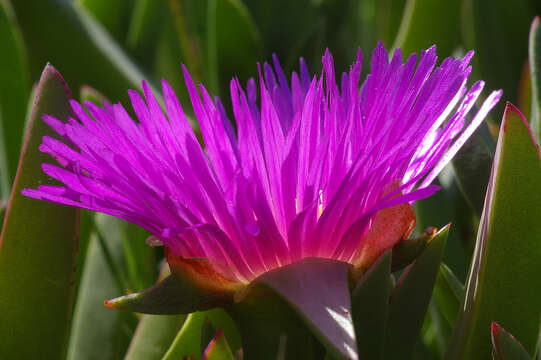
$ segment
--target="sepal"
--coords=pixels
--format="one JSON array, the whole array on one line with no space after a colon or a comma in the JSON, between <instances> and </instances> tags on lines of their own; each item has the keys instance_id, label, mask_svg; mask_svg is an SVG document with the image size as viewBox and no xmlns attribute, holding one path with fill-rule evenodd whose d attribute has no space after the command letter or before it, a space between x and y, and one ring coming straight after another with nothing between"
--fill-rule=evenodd
<instances>
[{"instance_id":1,"label":"sepal","mask_svg":"<svg viewBox=\"0 0 541 360\"><path fill-rule=\"evenodd\" d=\"M131 294L105 301L105 306L112 309L126 310L150 314L184 314L219 307L225 307L233 302L233 293L245 285L227 279L217 273L205 259L194 258L186 259L179 257L174 257L166 250L167 259L170 267L171 273L167 278L153 286L139 293Z\"/></svg>"}]
</instances>

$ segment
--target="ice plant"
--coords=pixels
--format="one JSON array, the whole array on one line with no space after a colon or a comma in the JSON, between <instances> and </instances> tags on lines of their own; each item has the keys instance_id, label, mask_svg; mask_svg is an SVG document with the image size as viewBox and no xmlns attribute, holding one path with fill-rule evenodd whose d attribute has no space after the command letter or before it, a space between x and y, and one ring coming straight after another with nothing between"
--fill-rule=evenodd
<instances>
[{"instance_id":1,"label":"ice plant","mask_svg":"<svg viewBox=\"0 0 541 360\"><path fill-rule=\"evenodd\" d=\"M334 259L367 268L382 252L410 233L415 221L410 204L433 194L438 188L431 183L482 121L501 96L500 90L489 95L469 124L464 120L481 93L485 83L480 81L467 88L472 51L461 59L447 58L438 67L435 46L423 51L419 58L413 53L404 63L399 49L390 59L381 43L373 52L371 72L360 86L361 51L349 69L336 82L332 55L327 51L322 59L323 67L320 75L311 77L304 62L300 60L300 74L293 72L289 82L276 58L259 68L259 81L249 80L245 90L236 78L230 84L234 122L230 120L219 99L211 97L202 85L197 88L184 66L183 71L194 112L200 126L204 145L200 145L171 87L163 80L164 111L144 82L144 100L136 91L128 91L138 121L134 121L121 104L99 106L86 102L86 112L78 102L70 102L76 118L62 119L46 116L43 120L64 139L44 137L40 150L50 154L60 166L43 164L43 171L64 184L57 186L45 185L22 191L27 196L106 213L139 225L153 234L151 242L165 245L170 264L185 263L183 259L204 258L205 262L190 264L196 271L233 283L247 283L267 271L310 257Z\"/></svg>"}]
</instances>

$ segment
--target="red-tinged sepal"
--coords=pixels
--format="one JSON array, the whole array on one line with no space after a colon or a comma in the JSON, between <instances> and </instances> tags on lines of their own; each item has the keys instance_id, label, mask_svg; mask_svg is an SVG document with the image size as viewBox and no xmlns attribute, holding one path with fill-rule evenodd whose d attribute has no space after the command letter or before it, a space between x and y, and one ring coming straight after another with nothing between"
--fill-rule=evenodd
<instances>
[{"instance_id":1,"label":"red-tinged sepal","mask_svg":"<svg viewBox=\"0 0 541 360\"><path fill-rule=\"evenodd\" d=\"M216 272L206 259L194 258L186 259L179 257L174 257L166 250L167 259L171 272L169 276L155 285L139 293L131 294L105 301L105 306L112 309L127 310L141 313L156 314L184 314L219 307L224 307L233 302L233 294L245 285L225 278Z\"/></svg>"},{"instance_id":2,"label":"red-tinged sepal","mask_svg":"<svg viewBox=\"0 0 541 360\"><path fill-rule=\"evenodd\" d=\"M513 335L509 333L498 324L496 322L492 322L491 327L492 352L494 360L531 360L531 357L518 340Z\"/></svg>"},{"instance_id":3,"label":"red-tinged sepal","mask_svg":"<svg viewBox=\"0 0 541 360\"><path fill-rule=\"evenodd\" d=\"M409 203L404 203L380 210L375 216L371 223L369 231L364 235L356 260L354 261L357 272L363 273L374 264L379 257L386 251L392 248L403 239L407 239L415 226L416 220L414 211Z\"/></svg>"}]
</instances>

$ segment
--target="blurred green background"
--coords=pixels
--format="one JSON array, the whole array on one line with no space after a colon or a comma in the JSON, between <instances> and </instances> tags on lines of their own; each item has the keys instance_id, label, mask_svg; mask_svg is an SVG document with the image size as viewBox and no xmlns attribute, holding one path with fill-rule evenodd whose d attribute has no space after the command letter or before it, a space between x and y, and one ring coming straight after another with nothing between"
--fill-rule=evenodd
<instances>
[{"instance_id":1,"label":"blurred green background","mask_svg":"<svg viewBox=\"0 0 541 360\"><path fill-rule=\"evenodd\" d=\"M380 39L390 49L401 47L405 56L437 43L439 60L449 56L460 56L470 49L475 49L471 83L479 78L486 81L488 90L504 89L503 99L490 116L490 125L481 129L478 137L482 138L489 153L494 151L494 139L506 100L514 103L530 118L531 89L528 61L528 36L531 22L541 11L541 1L531 0L357 0L75 0L0 0L0 192L3 205L8 201L16 172L25 126L33 99L31 93L46 63L50 62L62 74L76 99L100 102L105 98L113 102L122 101L128 108L126 90L130 88L140 89L140 82L145 79L156 88L160 88L160 78L166 78L177 92L185 109L191 113L180 69L180 63L185 63L195 80L204 83L209 92L218 95L229 108L229 80L237 75L243 83L257 73L256 62L270 61L273 53L277 54L286 73L298 69L299 57L304 57L312 73L320 71L322 53L328 47L334 56L337 71L346 71L360 47L363 52L363 73L369 70L371 51ZM162 253L145 245L147 233L131 225L100 215L82 213L73 326L68 349L68 359L116 359L124 357L139 319L136 315L109 311L103 307L102 300L147 287L155 281L161 265ZM461 281L465 279L472 252L490 165L476 179L479 191L465 194L460 190L464 185L451 167L438 179L442 189L435 197L416 203L419 233L429 226L441 227L452 220L453 224L445 255L445 262ZM439 333L429 321L423 329L424 343L419 345L419 358L440 358L444 347ZM460 168L460 156L454 166ZM180 319L172 321L174 328Z\"/></svg>"}]
</instances>

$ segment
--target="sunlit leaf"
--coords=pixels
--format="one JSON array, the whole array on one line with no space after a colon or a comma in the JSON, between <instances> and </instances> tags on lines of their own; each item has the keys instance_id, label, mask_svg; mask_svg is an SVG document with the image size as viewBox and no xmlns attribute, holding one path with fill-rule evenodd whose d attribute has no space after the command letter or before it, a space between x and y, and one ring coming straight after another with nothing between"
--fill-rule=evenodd
<instances>
[{"instance_id":1,"label":"sunlit leaf","mask_svg":"<svg viewBox=\"0 0 541 360\"><path fill-rule=\"evenodd\" d=\"M504 114L483 213L480 223L476 248L466 286L466 293L457 322L446 359L480 359L491 351L490 343L487 338L491 322L496 321L520 339L524 347L532 355L537 342L541 315L541 264L541 226L538 209L541 202L541 193L538 188L541 181L541 160L538 146L534 141L526 121L513 105L508 104Z\"/></svg>"},{"instance_id":2,"label":"sunlit leaf","mask_svg":"<svg viewBox=\"0 0 541 360\"><path fill-rule=\"evenodd\" d=\"M46 184L54 184L53 180L42 172L41 164L50 161L49 156L38 150L43 136L55 136L52 129L41 120L44 113L65 119L72 113L68 102L71 94L60 74L51 66L47 64L41 76L27 133L0 240L0 331L0 357L7 359L31 359L37 357L59 359L64 357L67 349L73 297L73 282L75 274L77 243L79 227L79 210L61 205L44 202L25 197L20 193L24 189Z\"/></svg>"},{"instance_id":3,"label":"sunlit leaf","mask_svg":"<svg viewBox=\"0 0 541 360\"><path fill-rule=\"evenodd\" d=\"M235 359L224 336L222 331L219 330L214 337L210 342L202 357L203 360L233 360Z\"/></svg>"}]
</instances>

